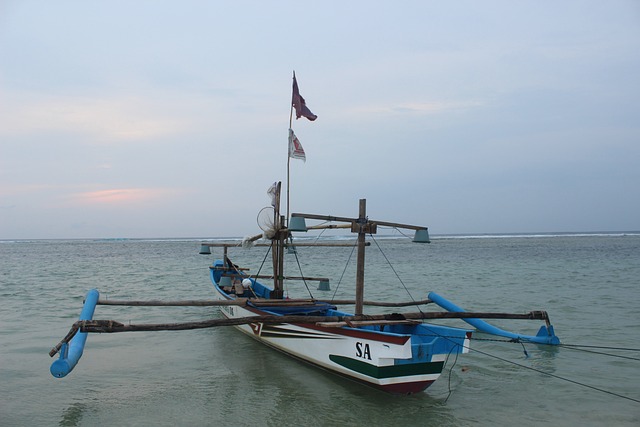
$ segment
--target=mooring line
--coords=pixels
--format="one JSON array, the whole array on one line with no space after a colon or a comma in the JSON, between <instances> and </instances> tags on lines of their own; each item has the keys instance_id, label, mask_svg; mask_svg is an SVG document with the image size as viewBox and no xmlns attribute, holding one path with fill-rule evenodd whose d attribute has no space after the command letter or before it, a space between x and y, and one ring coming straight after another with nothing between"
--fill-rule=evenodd
<instances>
[{"instance_id":1,"label":"mooring line","mask_svg":"<svg viewBox=\"0 0 640 427\"><path fill-rule=\"evenodd\" d=\"M588 345L572 344L568 344L562 343L564 344L560 344L560 346L567 347L579 347L586 348L607 349L612 350L631 351L640 352L640 348L628 348L622 347L602 346Z\"/></svg>"},{"instance_id":2,"label":"mooring line","mask_svg":"<svg viewBox=\"0 0 640 427\"><path fill-rule=\"evenodd\" d=\"M608 347L588 346L564 345L561 344L561 346L565 347L569 350L580 351L587 353L601 355L618 358L636 361L640 361L640 358L609 353L604 352L600 352L588 349L587 348L592 348L613 349L618 350L639 351L635 349L623 348ZM586 347L586 348L580 348L581 347Z\"/></svg>"},{"instance_id":3,"label":"mooring line","mask_svg":"<svg viewBox=\"0 0 640 427\"><path fill-rule=\"evenodd\" d=\"M604 393L617 397L635 402L640 404L640 399L638 399L617 393L574 380L554 374L546 372L542 370L528 366L481 351L473 348L469 348L470 351L474 351L507 363L509 363L519 367L531 370L535 372L571 383L580 386Z\"/></svg>"},{"instance_id":4,"label":"mooring line","mask_svg":"<svg viewBox=\"0 0 640 427\"><path fill-rule=\"evenodd\" d=\"M458 352L456 353L455 354L455 358L449 370L448 381L448 392L447 396L444 401L445 404L451 396L452 395L451 382L451 374L458 360L459 352ZM452 353L455 348L456 347L452 347L445 360L445 365L447 364Z\"/></svg>"},{"instance_id":5,"label":"mooring line","mask_svg":"<svg viewBox=\"0 0 640 427\"><path fill-rule=\"evenodd\" d=\"M554 374L509 360L468 346L462 346L470 351L476 352L519 367L526 369L551 377L600 392L631 401L636 403L640 403L640 399L638 399L607 390L574 380ZM453 341L451 337L439 334L436 332L432 332L432 334L448 340ZM520 341L516 341L512 340L508 341L504 340L486 340L489 341L493 341L517 343L523 343Z\"/></svg>"}]
</instances>

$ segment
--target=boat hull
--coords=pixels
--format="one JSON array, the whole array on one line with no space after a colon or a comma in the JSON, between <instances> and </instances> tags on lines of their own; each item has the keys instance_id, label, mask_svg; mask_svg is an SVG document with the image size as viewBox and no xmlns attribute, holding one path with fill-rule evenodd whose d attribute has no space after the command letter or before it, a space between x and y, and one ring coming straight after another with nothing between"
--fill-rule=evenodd
<instances>
[{"instance_id":1,"label":"boat hull","mask_svg":"<svg viewBox=\"0 0 640 427\"><path fill-rule=\"evenodd\" d=\"M423 391L441 375L446 357L451 354L468 352L471 331L461 329L421 324L385 326L388 332L379 327L328 327L315 324L297 324L293 323L265 324L258 322L235 327L240 331L265 344L289 355L332 372L393 394L409 394ZM246 306L221 306L221 313L228 318L274 315L272 311ZM218 299L227 300L234 298L219 287L212 272L212 279Z\"/></svg>"}]
</instances>

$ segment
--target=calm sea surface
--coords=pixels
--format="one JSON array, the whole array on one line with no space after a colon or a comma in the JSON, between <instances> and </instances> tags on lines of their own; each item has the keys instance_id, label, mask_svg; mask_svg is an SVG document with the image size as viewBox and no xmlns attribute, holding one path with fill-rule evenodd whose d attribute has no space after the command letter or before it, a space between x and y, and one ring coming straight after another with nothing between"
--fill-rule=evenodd
<instances>
[{"instance_id":1,"label":"calm sea surface","mask_svg":"<svg viewBox=\"0 0 640 427\"><path fill-rule=\"evenodd\" d=\"M65 335L78 316L87 290L97 288L105 299L206 299L212 296L207 267L217 255L198 255L199 243L194 240L21 241L0 243L0 426L299 426L303 425L404 426L539 425L568 426L640 426L640 309L640 233L589 235L447 237L435 238L430 245L413 244L404 240L379 238L367 251L366 299L400 301L423 298L433 290L471 311L523 312L546 309L563 344L604 347L554 348L509 343L476 333L471 352L449 361L441 378L424 393L403 397L391 396L291 359L256 342L233 329L89 335L84 354L75 370L63 380L50 376L48 351ZM291 297L346 298L353 294L355 254L346 268L350 248L298 248L298 259L305 275L331 278L331 291L317 291L317 282L287 285ZM215 308L153 308L98 306L94 318L134 323L182 322L219 317ZM234 262L258 271L267 249L258 247L249 250L235 249L228 254ZM541 324L529 321L495 321L496 325L534 335ZM294 254L286 255L289 275L300 275Z\"/></svg>"}]
</instances>

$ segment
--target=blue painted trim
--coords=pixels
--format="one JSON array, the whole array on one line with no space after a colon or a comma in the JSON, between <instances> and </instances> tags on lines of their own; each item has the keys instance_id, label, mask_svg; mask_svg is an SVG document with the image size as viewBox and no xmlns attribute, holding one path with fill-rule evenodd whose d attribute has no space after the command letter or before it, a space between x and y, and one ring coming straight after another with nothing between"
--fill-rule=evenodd
<instances>
[{"instance_id":1,"label":"blue painted trim","mask_svg":"<svg viewBox=\"0 0 640 427\"><path fill-rule=\"evenodd\" d=\"M506 331L489 324L481 319L473 318L463 318L462 320L475 327L479 330L486 333L527 342L542 344L556 345L560 344L559 338L555 335L553 326L542 326L536 336L524 335ZM428 298L439 306L450 312L465 312L465 310L439 295L433 292L429 292Z\"/></svg>"},{"instance_id":2,"label":"blue painted trim","mask_svg":"<svg viewBox=\"0 0 640 427\"><path fill-rule=\"evenodd\" d=\"M50 368L50 372L54 377L61 378L69 374L74 368L82 355L87 337L87 332L78 332L71 340L68 344L64 344L60 350L60 358L53 362ZM88 292L80 315L79 320L92 320L93 315L99 298L99 292L93 289Z\"/></svg>"}]
</instances>

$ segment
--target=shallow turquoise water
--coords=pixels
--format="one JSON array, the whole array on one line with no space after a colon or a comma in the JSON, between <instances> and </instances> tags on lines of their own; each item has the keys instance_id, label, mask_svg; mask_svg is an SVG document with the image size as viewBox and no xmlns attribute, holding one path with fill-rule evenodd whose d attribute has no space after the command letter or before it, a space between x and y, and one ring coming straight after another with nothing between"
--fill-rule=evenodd
<instances>
[{"instance_id":1,"label":"shallow turquoise water","mask_svg":"<svg viewBox=\"0 0 640 427\"><path fill-rule=\"evenodd\" d=\"M98 425L436 425L455 426L478 425L638 425L640 421L640 391L635 380L640 367L640 351L590 349L607 354L527 345L527 358L522 345L489 340L472 340L472 352L449 362L445 373L427 392L405 397L390 396L290 359L251 340L233 329L90 335L81 363L66 379L54 379L49 373L49 351L66 333L79 314L86 290L96 287L106 299L204 299L212 296L207 267L215 256L198 256L199 242L184 240L134 240L102 241L58 241L0 242L0 426ZM623 235L487 236L480 238L437 238L428 246L398 240L378 238L384 257L374 242L367 252L366 300L423 298L433 290L470 310L523 312L545 308L563 343L640 349L640 322L636 303L640 300L640 234ZM331 291L318 291L316 282L288 285L289 295L344 298L352 296L355 255L345 271L349 248L299 248L297 254L305 275L330 277ZM149 308L98 306L95 317L133 323L198 320L218 316L214 308ZM232 261L258 271L266 248L230 251ZM497 325L531 334L537 331L539 323L496 321ZM288 254L290 275L300 275L294 255ZM631 400L569 382L565 378L636 400ZM396 271L387 271L387 259Z\"/></svg>"}]
</instances>

